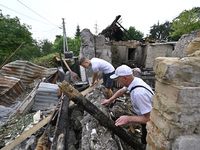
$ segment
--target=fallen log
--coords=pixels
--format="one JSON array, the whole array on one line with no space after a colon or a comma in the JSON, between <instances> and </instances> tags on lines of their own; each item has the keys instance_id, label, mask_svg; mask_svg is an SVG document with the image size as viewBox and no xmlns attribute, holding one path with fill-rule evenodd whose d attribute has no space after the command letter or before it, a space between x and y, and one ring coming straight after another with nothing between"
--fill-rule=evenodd
<instances>
[{"instance_id":1,"label":"fallen log","mask_svg":"<svg viewBox=\"0 0 200 150\"><path fill-rule=\"evenodd\" d=\"M53 140L51 147L52 150L56 149L56 150L60 149L58 150L68 150L68 143L69 131L69 127L68 110L69 100L66 96L62 99L61 104L60 108L61 106L61 108L59 112L59 114L57 120L56 127Z\"/></svg>"},{"instance_id":2,"label":"fallen log","mask_svg":"<svg viewBox=\"0 0 200 150\"><path fill-rule=\"evenodd\" d=\"M100 124L108 128L113 131L114 135L115 134L125 142L135 149L136 150L144 150L145 148L145 146L143 144L139 143L137 139L129 134L124 129L119 126L115 126L115 122L107 117L102 111L97 108L94 104L89 101L78 91L65 81L61 82L63 83L58 83L58 85L62 90L65 95L71 100L82 108L86 111L96 119L98 120Z\"/></svg>"}]
</instances>

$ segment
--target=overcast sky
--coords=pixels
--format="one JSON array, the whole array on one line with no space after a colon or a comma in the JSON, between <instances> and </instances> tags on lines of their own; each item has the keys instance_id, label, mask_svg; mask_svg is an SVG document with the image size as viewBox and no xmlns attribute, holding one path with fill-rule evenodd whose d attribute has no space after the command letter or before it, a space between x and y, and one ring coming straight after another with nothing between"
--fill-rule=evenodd
<instances>
[{"instance_id":1,"label":"overcast sky","mask_svg":"<svg viewBox=\"0 0 200 150\"><path fill-rule=\"evenodd\" d=\"M133 26L138 30L144 33L144 35L149 34L150 27L157 23L159 21L161 25L166 21L171 21L176 17L184 10L189 10L195 7L200 7L200 0L135 0L103 0L99 1L93 0L0 0L0 8L4 16L8 14L11 18L16 16L20 18L20 22L32 26L32 30L29 31L33 33L33 38L37 40L50 39L53 43L56 35L63 35L62 24L62 18L66 19L65 20L66 36L73 38L76 32L77 25L79 25L81 30L87 27L95 35L95 24L97 24L98 32L99 33L109 25L110 25L117 15L121 15L121 25L127 29L131 26Z\"/></svg>"}]
</instances>

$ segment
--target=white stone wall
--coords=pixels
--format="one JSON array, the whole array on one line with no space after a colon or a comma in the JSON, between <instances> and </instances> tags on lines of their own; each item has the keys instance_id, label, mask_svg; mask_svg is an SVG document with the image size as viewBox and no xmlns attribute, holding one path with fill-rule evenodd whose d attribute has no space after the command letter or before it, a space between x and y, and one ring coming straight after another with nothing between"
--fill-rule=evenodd
<instances>
[{"instance_id":1,"label":"white stone wall","mask_svg":"<svg viewBox=\"0 0 200 150\"><path fill-rule=\"evenodd\" d=\"M168 43L164 44L160 43L159 44L155 44L147 45L147 55L145 64L145 68L153 68L154 60L158 57L172 57L172 52L174 45L166 44Z\"/></svg>"}]
</instances>

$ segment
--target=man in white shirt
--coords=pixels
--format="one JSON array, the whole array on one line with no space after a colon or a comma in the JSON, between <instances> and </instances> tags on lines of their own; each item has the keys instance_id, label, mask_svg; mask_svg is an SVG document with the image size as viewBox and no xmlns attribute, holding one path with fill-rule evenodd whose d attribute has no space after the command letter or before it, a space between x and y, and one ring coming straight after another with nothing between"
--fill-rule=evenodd
<instances>
[{"instance_id":1,"label":"man in white shirt","mask_svg":"<svg viewBox=\"0 0 200 150\"><path fill-rule=\"evenodd\" d=\"M79 64L85 68L87 68L91 66L93 71L93 73L92 82L90 86L93 86L98 80L98 72L101 71L103 72L103 78L105 89L106 94L107 98L108 98L112 97L113 93L111 89L113 81L114 80L110 78L110 75L114 74L115 68L108 62L102 59L97 58L93 58L90 60L84 57L82 57L81 59L80 57L80 62Z\"/></svg>"},{"instance_id":2,"label":"man in white shirt","mask_svg":"<svg viewBox=\"0 0 200 150\"><path fill-rule=\"evenodd\" d=\"M147 133L146 128L146 124L150 119L150 113L152 109L152 99L154 94L152 90L149 85L148 85L141 79L133 76L132 69L126 65L121 65L123 66L120 66L116 69L115 74L111 75L110 78L115 79L115 77L122 87L124 88L122 88L115 93L111 98L102 100L101 104L106 105L110 104L110 102L114 101L116 98L122 96L125 92L129 91L130 93L131 101L133 108L136 112L138 116L121 116L116 120L115 125L118 126L130 123L138 123L142 125L142 138L141 136L142 143L146 144L146 135Z\"/></svg>"}]
</instances>

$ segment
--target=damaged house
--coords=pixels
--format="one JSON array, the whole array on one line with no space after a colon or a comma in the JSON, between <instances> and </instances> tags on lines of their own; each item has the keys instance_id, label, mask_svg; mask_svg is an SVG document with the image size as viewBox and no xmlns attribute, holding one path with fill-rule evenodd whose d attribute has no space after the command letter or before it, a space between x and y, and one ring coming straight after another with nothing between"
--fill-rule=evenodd
<instances>
[{"instance_id":1,"label":"damaged house","mask_svg":"<svg viewBox=\"0 0 200 150\"><path fill-rule=\"evenodd\" d=\"M130 124L119 128L114 126L114 121L123 114L130 115L136 115L132 108L129 95L126 94L119 98L114 106L110 109L100 104L101 99L105 98L104 88L100 79L96 86L92 88L88 86L92 78L92 70L80 67L80 73L81 81L77 84L72 83L70 79L70 71L64 73L56 68L48 69L28 62L20 61L13 62L6 65L1 69L1 88L0 99L3 110L7 110L14 107L14 110L9 115L9 119L1 125L0 148L5 149L57 149L67 149L72 150L79 149L86 150L93 149L97 150L114 149L139 150L143 149L150 150L160 149L169 150L184 150L189 149L196 150L200 148L200 140L199 111L200 105L199 101L200 85L200 48L199 31L184 36L176 43L159 43L147 40L139 41L132 39L129 41L123 41L123 27L118 21L121 16L117 16L113 23L99 35L95 36L87 29L82 30L81 35L82 42L80 50L80 57L85 56L90 59L94 57L105 59L116 67L122 64L126 64L133 68L140 68L142 72L133 71L134 75L142 78L154 89L155 93L153 100L153 109L151 113L151 120L147 125L147 143L146 148L140 141L140 125L136 124ZM113 86L113 91L116 91L121 86L115 82ZM14 106L17 96L20 101L17 106ZM86 83L87 85L83 88L78 87ZM23 92L28 90L28 93ZM22 97L21 93L25 94Z\"/></svg>"}]
</instances>

